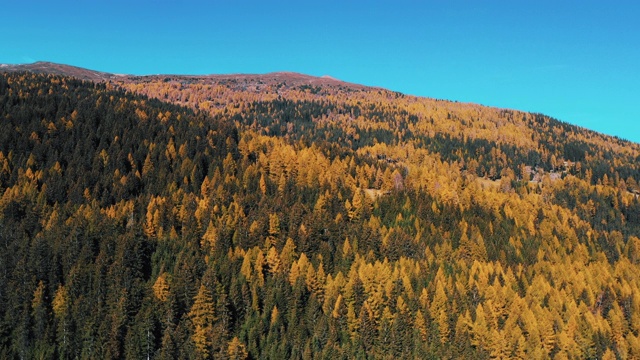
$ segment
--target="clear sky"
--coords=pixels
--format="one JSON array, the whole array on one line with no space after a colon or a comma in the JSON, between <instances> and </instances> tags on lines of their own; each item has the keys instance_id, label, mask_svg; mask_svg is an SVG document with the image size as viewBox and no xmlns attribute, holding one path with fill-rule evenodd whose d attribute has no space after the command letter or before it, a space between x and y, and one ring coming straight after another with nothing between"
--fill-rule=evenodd
<instances>
[{"instance_id":1,"label":"clear sky","mask_svg":"<svg viewBox=\"0 0 640 360\"><path fill-rule=\"evenodd\" d=\"M114 73L157 74L263 73L277 71L294 71L318 76L328 75L350 82L383 87L404 93L543 113L561 120L640 143L640 1L550 1L546 0L406 1L242 1L180 1L90 0L60 1L0 0L0 63L26 63L39 60L63 63Z\"/></svg>"}]
</instances>

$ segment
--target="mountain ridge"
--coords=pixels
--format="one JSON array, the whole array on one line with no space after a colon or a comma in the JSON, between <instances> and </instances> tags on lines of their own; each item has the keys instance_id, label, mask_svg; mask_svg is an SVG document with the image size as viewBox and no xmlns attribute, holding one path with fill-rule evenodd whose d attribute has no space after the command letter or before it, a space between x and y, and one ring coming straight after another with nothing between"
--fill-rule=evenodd
<instances>
[{"instance_id":1,"label":"mountain ridge","mask_svg":"<svg viewBox=\"0 0 640 360\"><path fill-rule=\"evenodd\" d=\"M289 81L291 86L311 85L349 86L356 89L373 88L377 89L380 87L375 87L352 83L340 80L328 75L316 76L290 71L281 71L258 74L233 73L229 74L207 74L203 75L183 74L148 74L144 75L126 74L117 74L84 68L72 65L56 63L45 61L37 61L37 62L26 64L0 64L0 71L28 71L36 73L51 74L70 76L78 78L82 80L99 81L126 81L168 79L191 81L199 81L206 82L207 80L216 81L231 80L248 82L253 81L267 83L274 81Z\"/></svg>"}]
</instances>

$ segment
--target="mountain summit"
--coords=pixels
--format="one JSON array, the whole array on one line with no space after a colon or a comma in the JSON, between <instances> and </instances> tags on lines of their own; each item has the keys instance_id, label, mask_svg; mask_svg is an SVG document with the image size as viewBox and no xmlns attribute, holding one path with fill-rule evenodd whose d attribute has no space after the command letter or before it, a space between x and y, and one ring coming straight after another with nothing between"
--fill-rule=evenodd
<instances>
[{"instance_id":1,"label":"mountain summit","mask_svg":"<svg viewBox=\"0 0 640 360\"><path fill-rule=\"evenodd\" d=\"M192 75L161 74L147 75L138 75L116 74L91 70L74 66L41 61L36 63L15 65L5 64L0 65L0 72L6 72L25 71L43 74L54 74L74 77L83 80L98 81L123 81L132 82L162 80L167 81L171 79L192 83L208 83L226 81L236 82L241 86L250 86L278 84L284 84L288 87L305 85L312 86L347 86L353 88L361 89L365 86L347 83L326 75L321 77L317 77L293 72L276 72L264 74Z\"/></svg>"},{"instance_id":2,"label":"mountain summit","mask_svg":"<svg viewBox=\"0 0 640 360\"><path fill-rule=\"evenodd\" d=\"M41 61L29 64L22 64L16 65L4 64L0 67L0 71L14 72L17 71L27 71L42 74L52 74L70 76L83 80L98 81L105 81L118 78L119 76L103 72L95 71L69 65L58 64L44 61Z\"/></svg>"}]
</instances>

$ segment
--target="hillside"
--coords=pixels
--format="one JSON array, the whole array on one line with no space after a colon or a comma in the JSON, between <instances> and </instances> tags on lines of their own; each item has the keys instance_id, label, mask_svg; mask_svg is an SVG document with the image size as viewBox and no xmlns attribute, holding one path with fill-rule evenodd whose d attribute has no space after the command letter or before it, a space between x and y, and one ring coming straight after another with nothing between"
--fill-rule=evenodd
<instances>
[{"instance_id":1,"label":"hillside","mask_svg":"<svg viewBox=\"0 0 640 360\"><path fill-rule=\"evenodd\" d=\"M30 72L40 74L52 74L70 76L81 80L100 81L104 81L117 78L119 76L103 72L95 71L73 66L48 62L36 62L34 63L17 65L5 64L0 64L0 71L5 72Z\"/></svg>"},{"instance_id":2,"label":"hillside","mask_svg":"<svg viewBox=\"0 0 640 360\"><path fill-rule=\"evenodd\" d=\"M41 64L38 71L18 67L0 75L0 240L0 350L1 358L422 358L563 358L640 357L640 146L535 114L403 95L395 92L298 74L180 76L176 75L117 76L57 65Z\"/></svg>"},{"instance_id":3,"label":"hillside","mask_svg":"<svg viewBox=\"0 0 640 360\"><path fill-rule=\"evenodd\" d=\"M317 77L291 72L278 72L266 74L196 75L172 75L168 74L139 76L122 74L113 74L67 65L41 61L36 63L15 65L9 64L0 64L0 72L30 72L40 74L53 74L73 77L82 80L87 80L97 82L113 81L143 83L176 81L185 84L214 84L221 83L227 85L235 90L245 90L261 92L261 88L275 86L287 88L302 86L315 87L338 87L356 89L365 89L365 86L343 82L328 76Z\"/></svg>"}]
</instances>

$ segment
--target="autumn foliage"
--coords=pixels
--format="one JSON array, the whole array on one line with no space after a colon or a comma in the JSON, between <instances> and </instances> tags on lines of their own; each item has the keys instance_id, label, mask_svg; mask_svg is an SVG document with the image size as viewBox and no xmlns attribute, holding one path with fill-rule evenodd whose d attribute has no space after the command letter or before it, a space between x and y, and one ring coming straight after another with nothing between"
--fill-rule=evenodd
<instances>
[{"instance_id":1,"label":"autumn foliage","mask_svg":"<svg viewBox=\"0 0 640 360\"><path fill-rule=\"evenodd\" d=\"M640 358L640 146L562 123L546 116L408 96L392 92L337 83L315 85L275 82L200 81L196 78L133 78L116 83L89 83L62 76L0 73L0 247L0 358L233 358Z\"/></svg>"}]
</instances>

